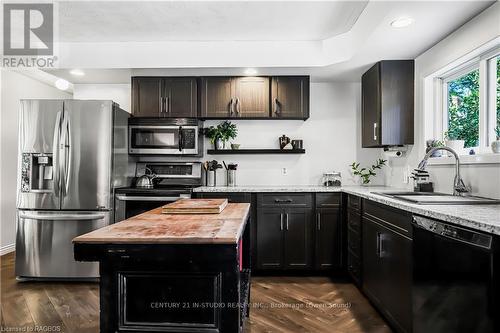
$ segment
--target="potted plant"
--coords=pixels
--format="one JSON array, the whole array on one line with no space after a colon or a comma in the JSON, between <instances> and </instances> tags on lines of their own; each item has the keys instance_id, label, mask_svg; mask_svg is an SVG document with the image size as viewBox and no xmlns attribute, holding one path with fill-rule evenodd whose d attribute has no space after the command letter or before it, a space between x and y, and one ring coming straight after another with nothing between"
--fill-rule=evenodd
<instances>
[{"instance_id":1,"label":"potted plant","mask_svg":"<svg viewBox=\"0 0 500 333\"><path fill-rule=\"evenodd\" d=\"M453 149L457 154L461 154L463 152L464 148L465 141L464 140L460 140L459 141L458 136L455 132L451 131L447 131L446 133L445 131L445 146L446 146Z\"/></svg>"},{"instance_id":2,"label":"potted plant","mask_svg":"<svg viewBox=\"0 0 500 333\"><path fill-rule=\"evenodd\" d=\"M443 147L444 145L443 141L432 139L426 141L426 153L427 153L433 148L439 147ZM442 151L438 150L439 151L435 151L431 156L432 157L441 157L442 155Z\"/></svg>"},{"instance_id":3,"label":"potted plant","mask_svg":"<svg viewBox=\"0 0 500 333\"><path fill-rule=\"evenodd\" d=\"M205 129L205 136L207 136L212 144L214 144L214 149L225 149L225 143L231 139L236 138L237 134L237 129L236 125L228 121L224 121L216 126L211 126Z\"/></svg>"},{"instance_id":4,"label":"potted plant","mask_svg":"<svg viewBox=\"0 0 500 333\"><path fill-rule=\"evenodd\" d=\"M375 170L380 169L384 166L387 161L382 159L378 159L370 168L364 168L364 167L360 169L360 163L353 162L350 166L354 175L360 177L362 184L363 185L367 185L370 183L371 179L372 176L376 176Z\"/></svg>"},{"instance_id":5,"label":"potted plant","mask_svg":"<svg viewBox=\"0 0 500 333\"><path fill-rule=\"evenodd\" d=\"M493 141L491 144L491 146L493 153L500 153L500 126L495 127L496 141Z\"/></svg>"}]
</instances>

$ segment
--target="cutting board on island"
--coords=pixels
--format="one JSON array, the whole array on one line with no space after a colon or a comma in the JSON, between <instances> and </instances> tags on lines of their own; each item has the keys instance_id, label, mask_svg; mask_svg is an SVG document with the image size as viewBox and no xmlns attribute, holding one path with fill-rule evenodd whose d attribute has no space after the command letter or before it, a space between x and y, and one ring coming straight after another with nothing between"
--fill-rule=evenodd
<instances>
[{"instance_id":1,"label":"cutting board on island","mask_svg":"<svg viewBox=\"0 0 500 333\"><path fill-rule=\"evenodd\" d=\"M181 199L166 205L162 207L162 213L165 214L218 214L222 212L228 203L228 199Z\"/></svg>"}]
</instances>

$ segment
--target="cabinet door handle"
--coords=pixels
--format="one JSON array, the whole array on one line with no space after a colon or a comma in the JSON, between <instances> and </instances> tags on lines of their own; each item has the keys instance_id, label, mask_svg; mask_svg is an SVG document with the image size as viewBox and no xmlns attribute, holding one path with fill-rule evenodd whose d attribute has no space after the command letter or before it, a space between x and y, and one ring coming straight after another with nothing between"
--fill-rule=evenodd
<instances>
[{"instance_id":1,"label":"cabinet door handle","mask_svg":"<svg viewBox=\"0 0 500 333\"><path fill-rule=\"evenodd\" d=\"M160 116L163 112L163 108L164 106L163 101L163 97L159 97L159 110Z\"/></svg>"},{"instance_id":2,"label":"cabinet door handle","mask_svg":"<svg viewBox=\"0 0 500 333\"><path fill-rule=\"evenodd\" d=\"M236 115L239 116L240 112L240 108L241 108L240 104L240 100L239 97L236 97L236 103L235 101L236 111Z\"/></svg>"},{"instance_id":3,"label":"cabinet door handle","mask_svg":"<svg viewBox=\"0 0 500 333\"><path fill-rule=\"evenodd\" d=\"M378 124L375 122L373 125L373 133L374 141L377 141L377 130Z\"/></svg>"},{"instance_id":4,"label":"cabinet door handle","mask_svg":"<svg viewBox=\"0 0 500 333\"><path fill-rule=\"evenodd\" d=\"M288 213L285 214L286 220L286 230L289 230L289 222Z\"/></svg>"},{"instance_id":5,"label":"cabinet door handle","mask_svg":"<svg viewBox=\"0 0 500 333\"><path fill-rule=\"evenodd\" d=\"M280 216L280 230L283 231L283 213L281 213Z\"/></svg>"},{"instance_id":6,"label":"cabinet door handle","mask_svg":"<svg viewBox=\"0 0 500 333\"><path fill-rule=\"evenodd\" d=\"M170 112L170 103L169 105L170 100L169 97L166 97L164 98L165 102L165 111L168 115Z\"/></svg>"},{"instance_id":7,"label":"cabinet door handle","mask_svg":"<svg viewBox=\"0 0 500 333\"><path fill-rule=\"evenodd\" d=\"M278 98L275 98L274 101L275 109L274 113L278 116L280 115L281 111L279 103Z\"/></svg>"},{"instance_id":8,"label":"cabinet door handle","mask_svg":"<svg viewBox=\"0 0 500 333\"><path fill-rule=\"evenodd\" d=\"M234 111L233 108L234 110L234 98L231 98L229 105L229 115L232 116Z\"/></svg>"},{"instance_id":9,"label":"cabinet door handle","mask_svg":"<svg viewBox=\"0 0 500 333\"><path fill-rule=\"evenodd\" d=\"M321 214L319 213L317 213L317 230L320 231L321 229Z\"/></svg>"},{"instance_id":10,"label":"cabinet door handle","mask_svg":"<svg viewBox=\"0 0 500 333\"><path fill-rule=\"evenodd\" d=\"M376 237L376 255L379 259L380 257L380 246L381 246L380 242L381 238L381 234L377 232Z\"/></svg>"}]
</instances>

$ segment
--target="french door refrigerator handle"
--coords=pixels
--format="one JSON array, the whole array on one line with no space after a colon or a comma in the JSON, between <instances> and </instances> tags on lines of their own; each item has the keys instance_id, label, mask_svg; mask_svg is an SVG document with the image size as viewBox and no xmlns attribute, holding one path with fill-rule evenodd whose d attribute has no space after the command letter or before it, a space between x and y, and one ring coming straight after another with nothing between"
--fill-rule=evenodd
<instances>
[{"instance_id":1,"label":"french door refrigerator handle","mask_svg":"<svg viewBox=\"0 0 500 333\"><path fill-rule=\"evenodd\" d=\"M67 124L66 131L68 139L68 146L65 147L65 152L67 149L67 153L68 159L67 168L65 171L66 175L65 176L65 194L69 192L69 183L72 167L72 154L73 150L72 147L72 140L71 133L72 135L71 126L71 119L68 113L67 120Z\"/></svg>"},{"instance_id":2,"label":"french door refrigerator handle","mask_svg":"<svg viewBox=\"0 0 500 333\"><path fill-rule=\"evenodd\" d=\"M19 212L19 218L27 219L40 220L100 220L105 218L106 214L99 213L89 214L36 214L24 212Z\"/></svg>"},{"instance_id":3,"label":"french door refrigerator handle","mask_svg":"<svg viewBox=\"0 0 500 333\"><path fill-rule=\"evenodd\" d=\"M63 120L61 141L59 145L62 153L63 157L60 161L59 166L62 174L61 178L62 184L61 186L63 191L63 196L65 196L69 189L69 175L71 159L71 151L69 148L71 145L71 140L69 130L69 115L65 111L63 115ZM68 145L65 144L68 139Z\"/></svg>"},{"instance_id":4,"label":"french door refrigerator handle","mask_svg":"<svg viewBox=\"0 0 500 333\"><path fill-rule=\"evenodd\" d=\"M53 185L54 194L59 197L60 186L59 153L60 130L61 128L61 112L63 111L58 111L56 117L54 128L53 143L53 149L52 162L54 178L53 181L54 187Z\"/></svg>"}]
</instances>

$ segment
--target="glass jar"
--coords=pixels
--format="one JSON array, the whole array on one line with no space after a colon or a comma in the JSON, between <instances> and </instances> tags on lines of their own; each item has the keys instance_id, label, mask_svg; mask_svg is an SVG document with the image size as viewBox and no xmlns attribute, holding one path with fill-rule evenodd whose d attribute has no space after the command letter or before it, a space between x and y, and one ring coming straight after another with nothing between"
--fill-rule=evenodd
<instances>
[{"instance_id":1,"label":"glass jar","mask_svg":"<svg viewBox=\"0 0 500 333\"><path fill-rule=\"evenodd\" d=\"M341 186L341 173L339 172L329 172L323 174L322 181L323 185L328 187L331 186Z\"/></svg>"}]
</instances>

